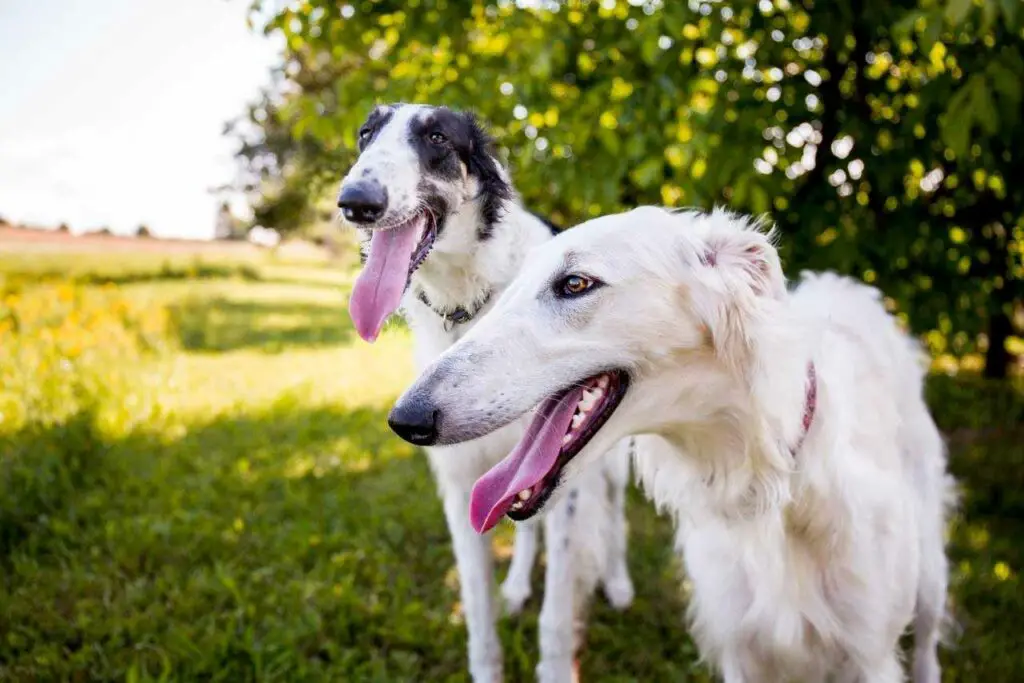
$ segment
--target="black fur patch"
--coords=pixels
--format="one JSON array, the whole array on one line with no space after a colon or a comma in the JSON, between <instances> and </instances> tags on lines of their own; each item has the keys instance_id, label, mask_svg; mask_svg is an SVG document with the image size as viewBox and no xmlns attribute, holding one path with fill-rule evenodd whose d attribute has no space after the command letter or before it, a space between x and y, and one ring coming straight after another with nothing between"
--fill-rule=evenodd
<instances>
[{"instance_id":1,"label":"black fur patch","mask_svg":"<svg viewBox=\"0 0 1024 683\"><path fill-rule=\"evenodd\" d=\"M533 216L545 224L553 235L557 235L561 232L561 228L547 218L533 211L529 211Z\"/></svg>"},{"instance_id":2,"label":"black fur patch","mask_svg":"<svg viewBox=\"0 0 1024 683\"><path fill-rule=\"evenodd\" d=\"M394 111L394 107L375 107L368 116L368 118L360 128L358 133L357 146L360 153L370 146L379 132L387 123L392 118Z\"/></svg>"},{"instance_id":3,"label":"black fur patch","mask_svg":"<svg viewBox=\"0 0 1024 683\"><path fill-rule=\"evenodd\" d=\"M490 236L494 225L501 217L505 202L512 198L512 190L508 183L502 178L499 165L495 158L493 141L480 125L472 113L458 112L443 107L432 110L415 120L410 129L410 143L416 151L424 174L447 180L457 180L461 178L463 164L470 175L478 181L482 224L478 229L478 237L485 240ZM432 139L438 134L443 137L439 140Z\"/></svg>"}]
</instances>

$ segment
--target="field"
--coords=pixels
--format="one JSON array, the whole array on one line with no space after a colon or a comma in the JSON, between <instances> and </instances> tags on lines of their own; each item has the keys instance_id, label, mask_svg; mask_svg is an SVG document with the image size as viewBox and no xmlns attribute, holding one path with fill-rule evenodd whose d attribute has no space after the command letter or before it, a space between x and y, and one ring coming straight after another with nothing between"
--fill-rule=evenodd
<instances>
[{"instance_id":1,"label":"field","mask_svg":"<svg viewBox=\"0 0 1024 683\"><path fill-rule=\"evenodd\" d=\"M390 434L384 419L391 401L412 376L407 331L395 325L372 347L356 338L344 310L353 264L285 261L264 254L94 253L6 249L0 260L0 681L465 681L465 639L453 560L440 506L422 455ZM1024 565L1024 402L1015 389L936 377L929 390L940 422L949 433L955 471L964 485L962 514L951 528L955 609L962 633L944 656L946 681L1024 681L1024 652L1016 629L1024 613L1020 572ZM584 681L710 681L684 628L678 568L671 556L671 527L633 490L630 503L630 563L638 593L634 608L620 615L597 601L581 660ZM508 681L529 681L536 661L537 598L523 617L501 621ZM506 526L494 540L505 572L511 535ZM533 577L539 595L542 568Z\"/></svg>"}]
</instances>

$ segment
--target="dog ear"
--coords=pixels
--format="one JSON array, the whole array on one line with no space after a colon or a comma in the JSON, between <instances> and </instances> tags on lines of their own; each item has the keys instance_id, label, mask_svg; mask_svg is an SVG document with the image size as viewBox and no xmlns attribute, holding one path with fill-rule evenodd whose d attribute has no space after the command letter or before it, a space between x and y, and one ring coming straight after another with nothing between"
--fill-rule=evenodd
<instances>
[{"instance_id":1,"label":"dog ear","mask_svg":"<svg viewBox=\"0 0 1024 683\"><path fill-rule=\"evenodd\" d=\"M774 243L774 230L767 230L760 221L753 221L738 231L734 228L708 234L705 251L701 258L703 264L717 269L730 288L740 287L758 297L783 298L786 291L785 279ZM730 221L737 220L733 216Z\"/></svg>"},{"instance_id":2,"label":"dog ear","mask_svg":"<svg viewBox=\"0 0 1024 683\"><path fill-rule=\"evenodd\" d=\"M772 319L772 310L786 295L785 281L771 233L762 222L753 221L716 209L702 221L698 256L702 267L713 271L708 282L711 289L720 292L706 303L710 306L704 315L716 354L737 377L746 377L757 363L755 349L761 324Z\"/></svg>"},{"instance_id":3,"label":"dog ear","mask_svg":"<svg viewBox=\"0 0 1024 683\"><path fill-rule=\"evenodd\" d=\"M463 112L469 133L469 155L464 161L469 175L476 178L479 185L482 224L478 229L478 236L483 239L489 237L493 224L500 220L506 202L512 198L513 192L510 184L503 173L495 151L493 140L472 112Z\"/></svg>"}]
</instances>

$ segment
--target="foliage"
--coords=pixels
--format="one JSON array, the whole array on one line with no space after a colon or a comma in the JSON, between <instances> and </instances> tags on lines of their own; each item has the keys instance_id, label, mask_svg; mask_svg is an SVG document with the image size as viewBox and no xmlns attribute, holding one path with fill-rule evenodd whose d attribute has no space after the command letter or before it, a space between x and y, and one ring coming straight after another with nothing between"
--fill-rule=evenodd
<instances>
[{"instance_id":1,"label":"foliage","mask_svg":"<svg viewBox=\"0 0 1024 683\"><path fill-rule=\"evenodd\" d=\"M0 413L4 429L20 428L28 424L63 420L87 407L78 398L92 396L113 386L118 380L118 368L139 359L142 354L160 347L164 343L165 311L137 306L117 294L111 285L93 291L66 282L40 284L28 290L0 289L3 305L0 309Z\"/></svg>"},{"instance_id":2,"label":"foliage","mask_svg":"<svg viewBox=\"0 0 1024 683\"><path fill-rule=\"evenodd\" d=\"M286 191L266 204L285 228L304 222L306 210L337 182L352 159L358 125L376 101L416 101L476 109L491 123L527 203L564 225L642 203L707 205L722 203L753 213L769 212L782 228L789 269L834 268L881 286L920 334L930 331L933 351L986 352L986 373L1002 377L1010 364L1013 304L1024 297L1024 187L1020 186L1024 124L1020 116L1024 77L1024 15L1013 0L921 0L689 2L553 0L532 3L368 0L340 4L311 0L270 11L265 30L282 35L287 46L275 87L251 108L242 159Z\"/></svg>"},{"instance_id":3,"label":"foliage","mask_svg":"<svg viewBox=\"0 0 1024 683\"><path fill-rule=\"evenodd\" d=\"M0 309L0 484L0 552L48 522L48 516L63 506L69 497L107 464L102 462L101 431L113 422L121 429L150 417L151 404L145 403L136 372L127 370L165 346L166 317L162 310L137 307L108 287L92 292L68 282L40 284L26 290L0 289L3 305ZM131 417L119 409L100 411L100 401L111 396L135 406Z\"/></svg>"},{"instance_id":4,"label":"foliage","mask_svg":"<svg viewBox=\"0 0 1024 683\"><path fill-rule=\"evenodd\" d=\"M931 375L926 388L926 397L939 427L945 432L986 431L1024 426L1024 382L995 381L967 374L957 376Z\"/></svg>"},{"instance_id":5,"label":"foliage","mask_svg":"<svg viewBox=\"0 0 1024 683\"><path fill-rule=\"evenodd\" d=\"M4 476L0 481L0 680L465 681L465 636L450 543L427 464L413 448L389 434L386 409L412 375L407 332L393 327L373 346L357 341L342 307L352 274L333 268L285 265L263 258L244 263L206 261L210 278L160 280L161 259L123 254L66 267L53 256L14 277L0 344L3 395L0 440ZM1017 681L1024 673L1013 620L1024 610L1020 434L1009 430L1020 421L1022 398L991 385L938 376L928 387L942 427L956 430L951 443L954 467L964 484L964 512L953 528L954 601L964 634L943 656L947 681ZM592 611L581 668L585 679L711 681L688 637L669 525L634 490L629 504L630 562L639 594L632 609L617 614L599 600ZM537 602L521 618L501 620L508 680L531 680L537 655ZM495 544L503 567L509 557L510 529L503 527ZM233 278L234 269L245 265L259 277ZM64 269L76 281L54 279Z\"/></svg>"}]
</instances>

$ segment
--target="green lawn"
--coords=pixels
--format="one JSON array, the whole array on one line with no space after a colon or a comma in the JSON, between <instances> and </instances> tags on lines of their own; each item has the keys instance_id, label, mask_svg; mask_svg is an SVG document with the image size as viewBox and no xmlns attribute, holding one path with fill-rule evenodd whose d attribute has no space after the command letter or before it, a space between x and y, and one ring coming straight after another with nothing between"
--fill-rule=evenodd
<instances>
[{"instance_id":1,"label":"green lawn","mask_svg":"<svg viewBox=\"0 0 1024 683\"><path fill-rule=\"evenodd\" d=\"M248 681L467 681L457 578L441 509L423 456L390 434L384 419L391 401L412 377L408 333L396 325L371 346L355 337L345 311L351 269L267 261L200 263L119 255L116 262L92 256L87 263L65 254L27 263L5 254L0 266L7 274L5 306L23 306L21 313L0 318L0 361L7 362L7 398L0 401L0 574L0 681ZM1019 573L1024 564L1024 471L1021 433L1005 424L1021 418L1015 394L993 425L985 390L946 383L935 391L944 427L961 427L953 441L955 470L965 484L964 517L953 527L954 587L963 634L945 657L947 681L1024 681L1024 654L1016 628L1024 610ZM593 611L581 672L588 681L709 681L686 634L670 528L635 491L630 501L630 563L637 589L635 607L619 615L599 600ZM508 681L529 681L536 661L537 598L522 617L501 621ZM140 316L167 311L138 353L122 350L97 331L122 299ZM504 574L512 536L505 526L495 540ZM70 315L46 306L73 306L83 325L57 328ZM54 347L82 354L69 363ZM32 396L25 409L11 387ZM542 566L535 573L536 595L541 593ZM149 329L129 319L126 329Z\"/></svg>"}]
</instances>

